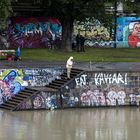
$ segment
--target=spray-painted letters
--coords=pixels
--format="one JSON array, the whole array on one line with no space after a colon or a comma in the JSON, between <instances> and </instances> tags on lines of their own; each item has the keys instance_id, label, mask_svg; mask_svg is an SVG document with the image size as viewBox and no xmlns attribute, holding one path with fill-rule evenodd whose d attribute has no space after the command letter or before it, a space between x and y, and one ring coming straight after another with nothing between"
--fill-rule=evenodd
<instances>
[{"instance_id":1,"label":"spray-painted letters","mask_svg":"<svg viewBox=\"0 0 140 140\"><path fill-rule=\"evenodd\" d=\"M9 24L8 32L9 32L8 40L10 43L10 47L17 47L19 46L23 48L36 48L50 45L57 40L59 40L61 39L62 29L61 25L58 19L47 18L43 17L35 18L28 18L16 17L12 17L11 20L11 24Z\"/></svg>"},{"instance_id":2,"label":"spray-painted letters","mask_svg":"<svg viewBox=\"0 0 140 140\"><path fill-rule=\"evenodd\" d=\"M106 73L108 74L104 73L95 73L95 83L96 85L107 84L127 84L127 72L124 76L119 73L110 74Z\"/></svg>"}]
</instances>

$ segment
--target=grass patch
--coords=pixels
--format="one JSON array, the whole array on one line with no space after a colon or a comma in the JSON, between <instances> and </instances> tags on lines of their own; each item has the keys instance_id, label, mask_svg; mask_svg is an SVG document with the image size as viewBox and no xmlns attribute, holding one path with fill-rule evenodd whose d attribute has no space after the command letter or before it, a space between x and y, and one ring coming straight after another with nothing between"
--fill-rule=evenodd
<instances>
[{"instance_id":1,"label":"grass patch","mask_svg":"<svg viewBox=\"0 0 140 140\"><path fill-rule=\"evenodd\" d=\"M140 62L140 48L103 48L95 48L89 47L91 48L86 48L86 52L74 52L76 51L70 52L65 52L58 50L50 50L46 48L36 49L21 49L21 58L24 60L32 60L49 61L65 61L71 56L73 56L75 61L80 62L85 62L89 61L98 62Z\"/></svg>"}]
</instances>

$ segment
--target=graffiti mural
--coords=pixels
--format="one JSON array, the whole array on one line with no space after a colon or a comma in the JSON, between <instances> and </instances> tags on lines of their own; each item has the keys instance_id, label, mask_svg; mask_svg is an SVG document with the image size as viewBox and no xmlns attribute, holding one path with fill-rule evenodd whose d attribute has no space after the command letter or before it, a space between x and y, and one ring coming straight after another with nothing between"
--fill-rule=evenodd
<instances>
[{"instance_id":1,"label":"graffiti mural","mask_svg":"<svg viewBox=\"0 0 140 140\"><path fill-rule=\"evenodd\" d=\"M117 30L116 35L117 47L131 47L133 48L140 47L140 18L132 17L121 17L117 18Z\"/></svg>"},{"instance_id":2,"label":"graffiti mural","mask_svg":"<svg viewBox=\"0 0 140 140\"><path fill-rule=\"evenodd\" d=\"M63 71L63 69L59 68L45 68L43 69L0 69L0 104L1 104L9 99L13 96L17 94L26 87L29 86L35 87L36 86L44 86L48 84L53 80L56 78L59 78L59 75L61 75ZM42 99L38 97L35 101L35 106L38 102L39 103L37 99Z\"/></svg>"},{"instance_id":3,"label":"graffiti mural","mask_svg":"<svg viewBox=\"0 0 140 140\"><path fill-rule=\"evenodd\" d=\"M25 75L29 75L30 86L44 86L48 84L53 80L56 78L59 78L59 74L60 76L63 72L63 69L59 68L45 68L47 69L43 68L45 69L23 69L23 73L24 71Z\"/></svg>"},{"instance_id":4,"label":"graffiti mural","mask_svg":"<svg viewBox=\"0 0 140 140\"><path fill-rule=\"evenodd\" d=\"M86 39L85 44L86 46L101 47L113 47L113 41L111 41L110 32L107 28L102 25L100 21L94 18L88 18L83 22L75 21L74 26L74 37L79 33L84 36L85 36Z\"/></svg>"},{"instance_id":5,"label":"graffiti mural","mask_svg":"<svg viewBox=\"0 0 140 140\"><path fill-rule=\"evenodd\" d=\"M59 91L58 93L54 93L47 91L49 92L41 92L40 94L36 95L27 101L22 103L22 104L19 105L17 109L21 110L30 109L52 109L50 110L56 109L61 107L60 100L60 95Z\"/></svg>"},{"instance_id":6,"label":"graffiti mural","mask_svg":"<svg viewBox=\"0 0 140 140\"><path fill-rule=\"evenodd\" d=\"M19 105L17 109L21 110L28 109L51 109L51 110L59 108L85 107L113 106L140 105L140 76L139 72L84 72L86 73L79 75L81 76L76 77L70 82L63 87L60 91L47 91L43 91L38 94L33 96L28 100ZM53 68L39 69L34 69L0 69L0 104L1 104L9 99L27 86L34 86L32 87L40 86L42 87L49 83L56 78L60 79L60 75L63 73L63 69L59 68Z\"/></svg>"},{"instance_id":7,"label":"graffiti mural","mask_svg":"<svg viewBox=\"0 0 140 140\"><path fill-rule=\"evenodd\" d=\"M24 89L25 86L28 86L28 82L30 81L28 81L24 78L24 74L23 74L22 70L10 69L8 70L0 70L0 89L1 93L0 91L1 103L2 103L8 99L12 96L13 96L19 92L23 89Z\"/></svg>"},{"instance_id":8,"label":"graffiti mural","mask_svg":"<svg viewBox=\"0 0 140 140\"><path fill-rule=\"evenodd\" d=\"M20 46L22 48L36 48L45 46L49 46L61 39L62 29L61 25L58 19L48 18L44 17L32 18L34 17L29 18L19 17L11 17L9 22L8 35L8 42L10 43L10 47L12 48L16 48Z\"/></svg>"},{"instance_id":9,"label":"graffiti mural","mask_svg":"<svg viewBox=\"0 0 140 140\"><path fill-rule=\"evenodd\" d=\"M75 79L72 84L67 85L63 91L62 98L63 102L62 106L65 107L85 107L104 106L111 106L130 105L139 105L140 103L140 80L139 73L132 74L128 72L108 73L110 72L93 72L91 73L87 73L76 78ZM136 75L138 76L136 79Z\"/></svg>"}]
</instances>

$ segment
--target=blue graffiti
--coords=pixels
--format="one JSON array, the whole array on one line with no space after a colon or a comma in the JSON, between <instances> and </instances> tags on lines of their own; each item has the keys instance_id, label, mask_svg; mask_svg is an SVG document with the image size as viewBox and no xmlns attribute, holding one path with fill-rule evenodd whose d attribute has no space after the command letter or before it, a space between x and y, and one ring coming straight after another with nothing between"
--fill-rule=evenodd
<instances>
[{"instance_id":1,"label":"blue graffiti","mask_svg":"<svg viewBox=\"0 0 140 140\"><path fill-rule=\"evenodd\" d=\"M15 79L17 75L17 73L13 70L11 70L3 79L4 82L8 85L10 85Z\"/></svg>"},{"instance_id":2,"label":"blue graffiti","mask_svg":"<svg viewBox=\"0 0 140 140\"><path fill-rule=\"evenodd\" d=\"M46 98L46 104L48 108L52 109L57 108L57 98L54 94L53 96L49 97Z\"/></svg>"},{"instance_id":3,"label":"blue graffiti","mask_svg":"<svg viewBox=\"0 0 140 140\"><path fill-rule=\"evenodd\" d=\"M17 94L22 88L20 83L16 81L15 80L15 79L17 75L16 71L12 70L3 78L3 81L9 86L10 90L10 92L13 94Z\"/></svg>"},{"instance_id":4,"label":"blue graffiti","mask_svg":"<svg viewBox=\"0 0 140 140\"><path fill-rule=\"evenodd\" d=\"M22 88L20 83L18 82L14 82L16 83L11 84L10 88L10 92L15 95L16 94L21 91Z\"/></svg>"},{"instance_id":5,"label":"blue graffiti","mask_svg":"<svg viewBox=\"0 0 140 140\"><path fill-rule=\"evenodd\" d=\"M29 23L23 26L21 24L17 24L15 25L15 29L18 35L22 33L23 34L27 33L25 32L30 33L45 32L48 30L52 32L54 35L56 32L60 32L61 30L61 26L60 26L57 24L56 23L51 25L50 22L47 22L43 24L44 23L38 22L38 24L37 25L33 23Z\"/></svg>"}]
</instances>

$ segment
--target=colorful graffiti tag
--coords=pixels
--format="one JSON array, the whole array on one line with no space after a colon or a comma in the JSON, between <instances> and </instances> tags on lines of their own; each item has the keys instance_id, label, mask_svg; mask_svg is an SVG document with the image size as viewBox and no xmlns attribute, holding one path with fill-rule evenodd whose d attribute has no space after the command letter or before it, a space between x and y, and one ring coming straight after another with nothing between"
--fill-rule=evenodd
<instances>
[{"instance_id":1,"label":"colorful graffiti tag","mask_svg":"<svg viewBox=\"0 0 140 140\"><path fill-rule=\"evenodd\" d=\"M0 72L0 104L1 104L6 101L13 96L17 94L26 87L29 86L44 86L48 84L57 77L59 77L60 73L61 75L63 71L61 68L48 68L44 69L1 69ZM39 98L35 98L35 103L34 101L35 106L39 103L38 100L42 98L37 97Z\"/></svg>"},{"instance_id":2,"label":"colorful graffiti tag","mask_svg":"<svg viewBox=\"0 0 140 140\"><path fill-rule=\"evenodd\" d=\"M2 103L13 96L19 92L23 89L24 89L25 86L28 86L28 81L24 78L24 74L23 74L22 70L18 70L14 69L10 70L11 69L7 70L0 70L0 95L1 99L0 103Z\"/></svg>"},{"instance_id":3,"label":"colorful graffiti tag","mask_svg":"<svg viewBox=\"0 0 140 140\"><path fill-rule=\"evenodd\" d=\"M140 18L132 17L121 17L117 18L117 28L116 37L117 47L134 47L132 48L140 47Z\"/></svg>"},{"instance_id":4,"label":"colorful graffiti tag","mask_svg":"<svg viewBox=\"0 0 140 140\"><path fill-rule=\"evenodd\" d=\"M27 101L22 103L18 108L19 109L53 109L60 108L61 104L60 103L60 95L58 93L46 92L41 92L41 93L35 96Z\"/></svg>"},{"instance_id":5,"label":"colorful graffiti tag","mask_svg":"<svg viewBox=\"0 0 140 140\"><path fill-rule=\"evenodd\" d=\"M20 46L20 47L25 48L36 48L45 46L52 45L52 43L56 41L61 40L62 28L60 23L58 19L49 18L43 17L33 18L13 17L11 17L10 20L8 31L8 42L10 43L10 47L12 48L16 48Z\"/></svg>"},{"instance_id":6,"label":"colorful graffiti tag","mask_svg":"<svg viewBox=\"0 0 140 140\"><path fill-rule=\"evenodd\" d=\"M75 21L74 26L74 36L75 36L79 33L84 36L85 36L86 39L85 44L86 46L101 47L113 47L113 41L111 41L110 34L110 33L107 28L103 26L99 20L92 18L91 19L87 18L84 22Z\"/></svg>"}]
</instances>

